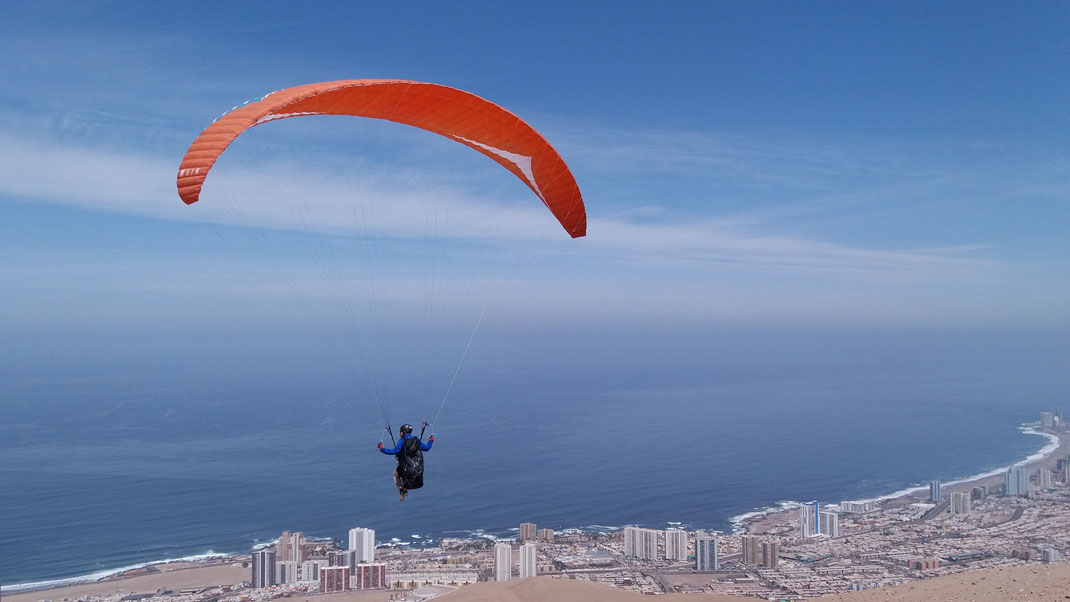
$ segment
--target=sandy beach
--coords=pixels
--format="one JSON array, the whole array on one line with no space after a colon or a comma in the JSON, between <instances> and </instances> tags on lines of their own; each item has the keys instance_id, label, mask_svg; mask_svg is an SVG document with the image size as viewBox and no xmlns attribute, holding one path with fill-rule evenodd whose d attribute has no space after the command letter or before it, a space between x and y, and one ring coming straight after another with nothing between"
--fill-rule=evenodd
<instances>
[{"instance_id":1,"label":"sandy beach","mask_svg":"<svg viewBox=\"0 0 1070 602\"><path fill-rule=\"evenodd\" d=\"M250 579L250 568L241 566L241 561L230 560L210 563L197 563L181 562L153 565L158 572L125 577L115 577L100 581L22 593L4 594L4 602L34 602L40 600L55 600L74 599L84 596L103 596L121 591L125 595L144 593L154 593L162 589L176 591L186 589L239 584Z\"/></svg>"},{"instance_id":2,"label":"sandy beach","mask_svg":"<svg viewBox=\"0 0 1070 602\"><path fill-rule=\"evenodd\" d=\"M743 523L744 532L753 535L762 535L793 525L798 515L797 508L787 510L774 510L757 516ZM1031 472L1043 467L1051 469L1056 467L1057 458L1066 458L1070 450L1070 433L1054 434L1059 440L1059 446L1043 456L1017 465ZM1005 469L995 473L957 482L945 483L941 488L945 495L951 492L969 492L973 487L980 486L997 489L1003 485ZM928 487L920 487L898 495L876 498L875 503L888 507L928 500Z\"/></svg>"},{"instance_id":3,"label":"sandy beach","mask_svg":"<svg viewBox=\"0 0 1070 602\"><path fill-rule=\"evenodd\" d=\"M1070 562L1061 564L1006 567L946 576L913 582L899 586L874 589L818 598L822 602L865 602L878 601L927 602L935 600L950 602L1063 602L1070 599ZM564 602L628 602L651 598L635 592L630 592L591 582L558 580L546 576L500 583L481 583L466 587L442 597L443 602L536 602L550 600ZM711 594L668 594L655 599L673 602L735 602L757 599Z\"/></svg>"}]
</instances>

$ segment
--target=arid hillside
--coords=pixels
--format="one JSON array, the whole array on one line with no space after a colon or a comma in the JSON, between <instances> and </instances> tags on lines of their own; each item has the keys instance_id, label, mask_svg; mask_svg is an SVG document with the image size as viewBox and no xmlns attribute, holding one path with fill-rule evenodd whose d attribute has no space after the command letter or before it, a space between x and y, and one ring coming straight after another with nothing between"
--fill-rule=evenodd
<instances>
[{"instance_id":1,"label":"arid hillside","mask_svg":"<svg viewBox=\"0 0 1070 602\"><path fill-rule=\"evenodd\" d=\"M820 602L861 602L884 601L925 602L1053 602L1070 600L1070 562L1048 565L1031 565L978 571L915 582L897 587L876 589L819 598ZM481 583L463 588L440 598L444 602L634 602L651 598L637 593L620 590L587 581L571 581L538 577L501 583ZM736 602L755 599L715 595L694 595L672 594L655 598L667 602Z\"/></svg>"}]
</instances>

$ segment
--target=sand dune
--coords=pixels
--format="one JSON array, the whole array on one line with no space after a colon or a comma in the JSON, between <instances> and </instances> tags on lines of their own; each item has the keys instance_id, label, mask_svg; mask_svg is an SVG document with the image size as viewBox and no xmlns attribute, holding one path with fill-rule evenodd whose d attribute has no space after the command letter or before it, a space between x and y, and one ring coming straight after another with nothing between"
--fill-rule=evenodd
<instances>
[{"instance_id":1,"label":"sand dune","mask_svg":"<svg viewBox=\"0 0 1070 602\"><path fill-rule=\"evenodd\" d=\"M588 581L554 579L549 577L536 577L514 580L501 583L479 583L465 587L436 599L445 602L526 602L542 601L565 602L622 602L646 600L653 600L669 602L737 602L756 599L709 594L701 595L672 594L653 597L623 590Z\"/></svg>"},{"instance_id":2,"label":"sand dune","mask_svg":"<svg viewBox=\"0 0 1070 602\"><path fill-rule=\"evenodd\" d=\"M1049 565L1035 564L970 572L916 582L896 587L876 589L820 598L819 602L863 602L886 601L923 602L1070 602L1070 562ZM446 602L634 602L652 599L647 596L591 582L538 577L499 583L481 583L465 587L436 599ZM20 594L4 595L4 602L31 602L44 599L58 600L113 593L120 587L124 593L151 593L160 588L180 589L190 587L239 583L248 579L249 569L226 565L206 567L169 566L161 573L113 581ZM738 602L757 599L708 594L672 594L656 597L660 602ZM388 600L390 592L380 590L375 592L352 593L315 597L316 600L343 602Z\"/></svg>"},{"instance_id":3,"label":"sand dune","mask_svg":"<svg viewBox=\"0 0 1070 602\"><path fill-rule=\"evenodd\" d=\"M883 601L927 602L1065 602L1070 599L1070 562L1050 565L1029 565L976 571L910 583L901 586L869 590L815 599L821 602L860 602ZM500 583L481 583L463 588L440 598L444 602L632 602L652 599L637 593L620 590L592 582L557 580L546 576ZM672 594L653 598L665 602L738 602L758 599L716 595Z\"/></svg>"},{"instance_id":4,"label":"sand dune","mask_svg":"<svg viewBox=\"0 0 1070 602\"><path fill-rule=\"evenodd\" d=\"M1070 562L1049 565L1037 564L974 571L910 583L891 588L883 588L819 598L819 602L864 602L892 600L906 602L931 602L935 601L964 602L1063 602L1070 600Z\"/></svg>"}]
</instances>

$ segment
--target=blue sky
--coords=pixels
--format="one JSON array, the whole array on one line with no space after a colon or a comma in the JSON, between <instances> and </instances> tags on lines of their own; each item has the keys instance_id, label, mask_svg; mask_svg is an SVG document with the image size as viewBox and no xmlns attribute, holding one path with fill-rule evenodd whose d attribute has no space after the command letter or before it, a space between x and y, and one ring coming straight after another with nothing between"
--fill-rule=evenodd
<instances>
[{"instance_id":1,"label":"blue sky","mask_svg":"<svg viewBox=\"0 0 1070 602\"><path fill-rule=\"evenodd\" d=\"M295 326L285 287L259 284L264 269L255 255L232 252L233 216L183 206L174 189L175 170L189 143L209 122L236 104L291 85L336 79L401 77L464 88L508 108L538 128L566 158L584 193L590 224L586 240L554 244L554 258L524 273L495 307L492 322L505 329L534 325L586 332L761 326L850 328L1063 329L1070 325L1070 110L1069 4L1056 2L1014 3L575 2L355 3L158 4L40 2L6 6L0 39L0 333L33 337L77 333L260 332ZM372 141L341 141L332 127L291 119L234 146L230 186L270 187L255 174L271 164L273 144L311 149L286 161L331 198L333 185L352 180L419 217L420 208L447 196L457 212L491 213L523 227L538 203L502 170L466 149L386 125L351 126ZM264 203L240 219L277 229L290 208ZM329 229L338 207L324 199L323 228ZM295 257L289 275L311 272ZM296 243L276 232L279 250Z\"/></svg>"}]
</instances>

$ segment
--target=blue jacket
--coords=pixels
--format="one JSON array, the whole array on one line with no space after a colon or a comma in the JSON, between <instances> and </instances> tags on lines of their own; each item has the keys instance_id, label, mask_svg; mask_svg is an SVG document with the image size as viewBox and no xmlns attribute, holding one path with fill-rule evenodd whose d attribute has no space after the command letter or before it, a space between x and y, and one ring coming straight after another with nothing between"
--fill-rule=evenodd
<instances>
[{"instance_id":1,"label":"blue jacket","mask_svg":"<svg viewBox=\"0 0 1070 602\"><path fill-rule=\"evenodd\" d=\"M400 438L394 448L386 448L384 447L380 449L381 452L388 455L395 455L401 452L404 447L404 443L406 439L411 439L416 438L411 434L406 434ZM430 441L425 444L425 443L420 442L420 447L422 451L428 451L432 448L433 441ZM418 437L417 440L419 442Z\"/></svg>"}]
</instances>

